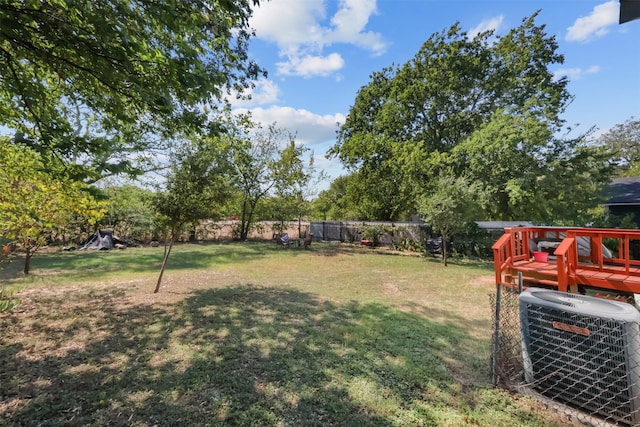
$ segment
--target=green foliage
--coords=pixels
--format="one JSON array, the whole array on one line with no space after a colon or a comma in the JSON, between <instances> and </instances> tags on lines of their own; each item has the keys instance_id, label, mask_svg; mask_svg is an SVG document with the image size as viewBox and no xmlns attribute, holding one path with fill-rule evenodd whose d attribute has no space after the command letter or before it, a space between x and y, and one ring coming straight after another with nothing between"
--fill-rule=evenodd
<instances>
[{"instance_id":1,"label":"green foliage","mask_svg":"<svg viewBox=\"0 0 640 427\"><path fill-rule=\"evenodd\" d=\"M396 226L392 224L385 223L381 224L364 225L358 226L354 234L354 238L359 238L371 241L374 246L385 246L391 249L399 251L407 251L421 253L424 251L424 242L427 236L428 227L415 225L416 226Z\"/></svg>"},{"instance_id":2,"label":"green foliage","mask_svg":"<svg viewBox=\"0 0 640 427\"><path fill-rule=\"evenodd\" d=\"M395 250L403 251L407 251L417 253L423 253L425 249L423 239L417 239L413 236L405 236L407 237L398 238L394 239L393 246Z\"/></svg>"},{"instance_id":3,"label":"green foliage","mask_svg":"<svg viewBox=\"0 0 640 427\"><path fill-rule=\"evenodd\" d=\"M162 278L174 241L187 224L194 226L200 221L206 219L216 219L220 214L222 207L231 196L232 192L232 183L229 173L231 169L229 146L218 137L201 139L194 137L182 146L173 159L171 171L167 179L166 190L155 194L154 201L155 209L159 215L156 219L158 225L168 231L170 238L169 244L165 248L165 255L154 293L159 292Z\"/></svg>"},{"instance_id":4,"label":"green foliage","mask_svg":"<svg viewBox=\"0 0 640 427\"><path fill-rule=\"evenodd\" d=\"M485 123L452 150L451 155L456 171L465 171L469 179L481 184L485 196L482 204L482 208L487 218L502 220L514 218L529 218L532 214L531 209L542 205L538 179L543 173L544 168L539 159L540 150L546 148L550 133L547 126L533 117L521 117L497 112L489 122Z\"/></svg>"},{"instance_id":5,"label":"green foliage","mask_svg":"<svg viewBox=\"0 0 640 427\"><path fill-rule=\"evenodd\" d=\"M471 257L490 260L493 259L493 253L492 246L497 239L503 234L503 231L496 232L490 232L486 230L479 228L475 222L466 222L455 232L451 238L452 248L453 255L460 256Z\"/></svg>"},{"instance_id":6,"label":"green foliage","mask_svg":"<svg viewBox=\"0 0 640 427\"><path fill-rule=\"evenodd\" d=\"M464 228L465 224L473 220L473 216L477 213L478 197L481 192L477 183L472 183L465 178L444 174L438 177L431 192L420 201L420 212L426 221L443 239L443 258L445 266L447 265L447 243L452 235Z\"/></svg>"},{"instance_id":7,"label":"green foliage","mask_svg":"<svg viewBox=\"0 0 640 427\"><path fill-rule=\"evenodd\" d=\"M169 228L176 232L186 225L197 222L203 219L215 219L220 215L221 207L230 196L232 190L229 172L231 168L228 145L218 137L204 138L194 137L182 146L173 156L171 170L167 178L166 190L155 194L154 201L155 209L164 217Z\"/></svg>"},{"instance_id":8,"label":"green foliage","mask_svg":"<svg viewBox=\"0 0 640 427\"><path fill-rule=\"evenodd\" d=\"M628 177L640 176L640 119L636 119L632 117L623 123L616 125L598 138L598 142L610 148L613 152L613 158L616 164L619 176Z\"/></svg>"},{"instance_id":9,"label":"green foliage","mask_svg":"<svg viewBox=\"0 0 640 427\"><path fill-rule=\"evenodd\" d=\"M609 152L601 145L588 144L586 134L571 140L554 138L564 124L561 116L571 99L567 89L568 80L554 78L551 67L564 61L554 37L546 34L544 25L535 25L536 13L503 36L485 32L470 39L458 24L429 38L410 61L401 66L372 73L371 82L360 90L334 145L328 154L339 158L351 171L341 197L365 219L403 219L418 210L418 201L439 185L432 185L443 173L464 177L477 184L483 196L474 219L527 219L548 222L586 217L586 212L597 204L599 191L611 175Z\"/></svg>"},{"instance_id":10,"label":"green foliage","mask_svg":"<svg viewBox=\"0 0 640 427\"><path fill-rule=\"evenodd\" d=\"M314 165L313 155L308 148L296 144L292 139L280 152L279 161L273 165L276 182L274 196L277 202L274 208L275 214L274 218L282 221L295 218L299 221L307 217L311 211L310 200L315 190L315 185L326 178L324 172L318 172ZM303 159L304 154L309 154L309 161L306 165Z\"/></svg>"},{"instance_id":11,"label":"green foliage","mask_svg":"<svg viewBox=\"0 0 640 427\"><path fill-rule=\"evenodd\" d=\"M422 225L420 226L411 226L407 227L387 226L386 231L381 240L390 245L392 249L400 251L406 251L418 253L423 253L425 248L424 244L428 235L429 227Z\"/></svg>"},{"instance_id":12,"label":"green foliage","mask_svg":"<svg viewBox=\"0 0 640 427\"><path fill-rule=\"evenodd\" d=\"M613 215L603 212L603 215L599 217L594 221L593 225L594 227L609 228L632 229L637 229L638 225L635 220L635 215L631 213L621 216L617 215ZM617 242L616 244L613 246L617 246Z\"/></svg>"},{"instance_id":13,"label":"green foliage","mask_svg":"<svg viewBox=\"0 0 640 427\"><path fill-rule=\"evenodd\" d=\"M455 170L481 185L483 197L480 204L485 218L496 220L515 220L524 218L539 223L556 224L570 220L575 221L574 225L585 225L588 216L587 211L601 203L601 194L613 170L609 162L610 152L604 147L588 143L585 136L560 140L553 138L547 125L531 115L517 116L498 111L488 123L484 124L451 151L451 157Z\"/></svg>"},{"instance_id":14,"label":"green foliage","mask_svg":"<svg viewBox=\"0 0 640 427\"><path fill-rule=\"evenodd\" d=\"M250 86L250 81L265 73L249 58L247 50L251 32L248 23L252 6L258 6L258 0L145 2L124 0L5 0L0 6L0 75L3 83L0 89L0 124L16 131L20 140L28 142L38 151L70 161L80 159L98 173L137 172L131 161L133 155L157 146L158 135L172 135L186 127L197 129L209 126L207 120L208 109L215 108L230 87L241 89Z\"/></svg>"},{"instance_id":15,"label":"green foliage","mask_svg":"<svg viewBox=\"0 0 640 427\"><path fill-rule=\"evenodd\" d=\"M364 240L368 240L372 242L374 246L378 244L380 240L381 235L385 234L387 231L387 227L383 224L376 224L374 225L366 225L359 228L359 232Z\"/></svg>"},{"instance_id":16,"label":"green foliage","mask_svg":"<svg viewBox=\"0 0 640 427\"><path fill-rule=\"evenodd\" d=\"M530 206L531 214L528 219L539 223L576 226L586 226L593 220L593 211L605 201L605 190L608 185L615 170L611 160L612 154L608 147L587 142L585 136L574 139L566 139L559 141L555 141L554 147L546 153L545 162L547 166L545 173L538 178L538 184L540 188L540 207Z\"/></svg>"},{"instance_id":17,"label":"green foliage","mask_svg":"<svg viewBox=\"0 0 640 427\"><path fill-rule=\"evenodd\" d=\"M0 313L10 311L20 305L21 300L13 296L13 290L11 290L5 285L0 283Z\"/></svg>"},{"instance_id":18,"label":"green foliage","mask_svg":"<svg viewBox=\"0 0 640 427\"><path fill-rule=\"evenodd\" d=\"M304 217L308 211L308 202L310 185L316 173L312 159L308 165L304 164L303 155L309 150L295 143L294 136L285 129L278 128L275 123L265 128L252 121L250 116L243 116L229 120L229 132L225 137L231 149L232 162L231 169L237 190L232 204L235 214L239 216L239 240L246 240L256 220L267 218L282 222Z\"/></svg>"},{"instance_id":19,"label":"green foliage","mask_svg":"<svg viewBox=\"0 0 640 427\"><path fill-rule=\"evenodd\" d=\"M616 222L618 222L618 227L622 229L637 229L638 225L635 220L635 215L633 214L628 214L619 219L616 219Z\"/></svg>"},{"instance_id":20,"label":"green foliage","mask_svg":"<svg viewBox=\"0 0 640 427\"><path fill-rule=\"evenodd\" d=\"M31 256L43 245L56 236L74 232L74 228L79 224L95 224L104 214L103 203L97 202L91 195L87 186L79 182L70 180L64 176L53 177L45 167L40 155L29 148L11 144L6 138L0 138L0 235L22 245L26 252L24 273L28 275Z\"/></svg>"},{"instance_id":21,"label":"green foliage","mask_svg":"<svg viewBox=\"0 0 640 427\"><path fill-rule=\"evenodd\" d=\"M152 202L154 195L153 191L140 188L133 185L124 185L120 186L111 186L107 187L102 190L106 198L106 212L101 223L101 227L106 228L112 228L117 236L122 238L139 240L143 241L148 239L152 233L154 212Z\"/></svg>"},{"instance_id":22,"label":"green foliage","mask_svg":"<svg viewBox=\"0 0 640 427\"><path fill-rule=\"evenodd\" d=\"M275 172L278 161L280 145L291 140L291 135L273 124L264 130L260 125L251 121L250 117L246 116L240 118L231 136L232 142L233 169L239 194L238 200L239 204L237 208L240 215L240 240L246 240L255 218L260 202L271 193L278 179Z\"/></svg>"},{"instance_id":23,"label":"green foliage","mask_svg":"<svg viewBox=\"0 0 640 427\"><path fill-rule=\"evenodd\" d=\"M357 203L358 199L357 194L353 194L351 182L355 179L355 173L354 175L340 176L332 181L328 190L323 191L312 201L313 216L315 219L326 220L333 220L354 219L361 220L365 219L359 213L357 209Z\"/></svg>"},{"instance_id":24,"label":"green foliage","mask_svg":"<svg viewBox=\"0 0 640 427\"><path fill-rule=\"evenodd\" d=\"M345 176L341 176L332 182L329 189L320 193L314 204L315 217L320 219L341 220L345 219L365 221L386 220L406 220L416 211L409 209L403 201L404 195L397 191L396 183L386 180L385 175L381 170L371 171L359 170Z\"/></svg>"}]
</instances>

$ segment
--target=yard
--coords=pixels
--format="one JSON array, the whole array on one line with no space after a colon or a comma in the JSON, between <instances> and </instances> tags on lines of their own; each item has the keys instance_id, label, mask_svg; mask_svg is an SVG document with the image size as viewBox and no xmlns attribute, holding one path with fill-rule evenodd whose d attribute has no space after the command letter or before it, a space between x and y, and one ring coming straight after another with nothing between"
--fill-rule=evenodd
<instances>
[{"instance_id":1,"label":"yard","mask_svg":"<svg viewBox=\"0 0 640 427\"><path fill-rule=\"evenodd\" d=\"M33 258L31 277L22 277L19 259L0 272L1 281L14 289L22 304L12 312L0 314L0 425L247 426L555 426L571 425L530 399L491 388L490 361L492 270L491 263L455 261L443 268L439 260L346 245L314 242L310 250L277 248L274 244L253 242L199 245L187 244L174 247L160 293L153 294L164 248L136 248L119 251L42 253Z\"/></svg>"}]
</instances>

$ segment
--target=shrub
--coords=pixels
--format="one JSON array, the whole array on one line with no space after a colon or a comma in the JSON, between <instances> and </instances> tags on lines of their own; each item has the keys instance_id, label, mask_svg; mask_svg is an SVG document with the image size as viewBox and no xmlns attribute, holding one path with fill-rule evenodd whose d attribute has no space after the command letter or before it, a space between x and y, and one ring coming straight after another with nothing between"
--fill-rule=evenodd
<instances>
[{"instance_id":1,"label":"shrub","mask_svg":"<svg viewBox=\"0 0 640 427\"><path fill-rule=\"evenodd\" d=\"M8 289L5 285L0 284L0 313L2 312L9 311L18 306L19 306L20 302L18 298L13 297L13 291Z\"/></svg>"}]
</instances>

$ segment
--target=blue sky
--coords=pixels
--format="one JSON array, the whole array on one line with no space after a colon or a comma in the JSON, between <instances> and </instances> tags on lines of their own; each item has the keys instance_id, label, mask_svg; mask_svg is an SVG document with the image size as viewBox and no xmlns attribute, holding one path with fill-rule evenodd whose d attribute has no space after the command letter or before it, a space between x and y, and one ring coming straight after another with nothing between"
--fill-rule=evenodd
<instances>
[{"instance_id":1,"label":"blue sky","mask_svg":"<svg viewBox=\"0 0 640 427\"><path fill-rule=\"evenodd\" d=\"M251 110L255 120L268 124L274 122L296 134L298 141L313 150L317 166L333 177L346 173L337 160L329 161L323 156L335 141L335 133L349 111L359 89L368 83L370 74L394 64L400 65L411 59L429 36L459 22L463 30L471 34L490 28L503 35L511 28L519 26L522 20L540 10L536 23L546 25L547 33L555 36L566 62L551 69L555 74L569 76L569 90L575 98L564 116L568 124L582 132L596 126L598 134L633 117L640 118L640 20L618 25L619 1L563 0L495 0L265 0L255 12L250 25L257 31L250 47L250 55L269 72L268 79L258 81L250 102L234 102L234 108L244 111Z\"/></svg>"}]
</instances>

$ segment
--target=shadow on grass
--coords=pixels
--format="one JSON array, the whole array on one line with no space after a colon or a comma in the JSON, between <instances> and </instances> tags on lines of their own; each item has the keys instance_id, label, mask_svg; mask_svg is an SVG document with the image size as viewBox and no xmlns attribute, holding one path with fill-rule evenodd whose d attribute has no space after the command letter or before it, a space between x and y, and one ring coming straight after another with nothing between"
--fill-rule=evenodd
<instances>
[{"instance_id":1,"label":"shadow on grass","mask_svg":"<svg viewBox=\"0 0 640 427\"><path fill-rule=\"evenodd\" d=\"M261 257L275 254L288 258L296 258L302 256L320 256L331 257L343 255L405 256L399 253L380 249L373 250L356 245L325 242L314 242L309 249L293 247L286 249L277 246L272 242L226 242L224 243L177 244L172 252L167 266L168 270L204 269L255 260ZM116 272L123 273L159 273L165 248L158 248L131 248L126 250L57 252L38 252L31 260L31 277L58 275L63 275L70 280L94 279L97 274ZM0 265L0 280L9 280L25 277L22 272L25 256L18 254L11 258L11 262ZM472 268L492 274L492 262L450 259L451 265L458 265ZM425 263L442 265L441 259L426 257Z\"/></svg>"},{"instance_id":2,"label":"shadow on grass","mask_svg":"<svg viewBox=\"0 0 640 427\"><path fill-rule=\"evenodd\" d=\"M285 248L278 246L273 243L271 244L272 248L284 255L294 257L302 255L307 255L324 256L331 257L341 255L351 255L359 253L366 253L358 246L353 244L337 242L321 241L320 242L314 241L309 247L299 246L292 245L292 246Z\"/></svg>"},{"instance_id":3,"label":"shadow on grass","mask_svg":"<svg viewBox=\"0 0 640 427\"><path fill-rule=\"evenodd\" d=\"M199 291L176 305L127 305L124 291L78 293L68 296L44 295L35 303L26 303L21 311L0 317L0 421L18 425L93 425L324 426L440 425L446 420L453 425L491 425L473 417L473 396L461 389L447 363L457 357L459 341L470 339L463 328L437 322L376 304L334 304L300 291L244 286ZM508 420L515 426L532 415L523 412Z\"/></svg>"},{"instance_id":4,"label":"shadow on grass","mask_svg":"<svg viewBox=\"0 0 640 427\"><path fill-rule=\"evenodd\" d=\"M37 252L31 261L31 272L30 277L35 278L42 275L47 276L62 274L69 280L78 280L95 278L96 274L115 272L126 273L159 273L164 253L164 247L146 248L130 248L125 250L54 252ZM359 248L346 245L323 243L312 245L311 249L295 248L282 249L271 242L253 242L235 242L191 244L175 244L167 264L167 270L203 269L254 260L263 256L276 253L288 257L315 255L326 256L347 255L357 253ZM0 266L0 280L10 280L27 277L22 272L24 265L24 254L18 253Z\"/></svg>"},{"instance_id":5,"label":"shadow on grass","mask_svg":"<svg viewBox=\"0 0 640 427\"><path fill-rule=\"evenodd\" d=\"M81 279L93 276L97 273L118 271L132 273L159 272L164 254L164 247L156 248L132 248L124 250L56 252L50 253L36 253L31 262L31 271L33 276L64 273L70 279ZM268 249L267 245L255 244L244 245L231 243L223 244L178 244L174 246L168 262L168 269L176 270L187 269L202 269L229 263L236 263L251 259L255 259L265 254ZM23 277L22 270L24 262L24 257L18 255L13 257L4 270L0 270L0 279L8 280Z\"/></svg>"}]
</instances>

